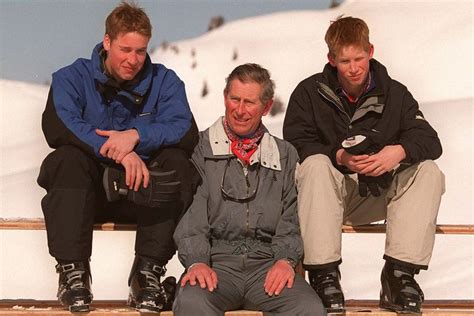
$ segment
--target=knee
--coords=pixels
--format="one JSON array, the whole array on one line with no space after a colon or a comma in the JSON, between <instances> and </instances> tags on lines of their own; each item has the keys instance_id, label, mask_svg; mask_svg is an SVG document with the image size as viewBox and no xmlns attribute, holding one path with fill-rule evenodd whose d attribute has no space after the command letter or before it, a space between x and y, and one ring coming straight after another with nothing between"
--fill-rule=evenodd
<instances>
[{"instance_id":1,"label":"knee","mask_svg":"<svg viewBox=\"0 0 474 316\"><path fill-rule=\"evenodd\" d=\"M45 159L43 165L47 168L51 168L55 169L60 168L75 168L80 167L90 159L83 151L78 148L74 146L69 145L65 145L58 148L48 155Z\"/></svg>"},{"instance_id":2,"label":"knee","mask_svg":"<svg viewBox=\"0 0 474 316\"><path fill-rule=\"evenodd\" d=\"M301 165L301 169L303 172L310 173L319 173L322 171L329 170L330 168L334 168L331 161L328 156L321 154L315 154L317 155L313 155L306 158Z\"/></svg>"},{"instance_id":3,"label":"knee","mask_svg":"<svg viewBox=\"0 0 474 316\"><path fill-rule=\"evenodd\" d=\"M419 168L419 172L420 172L432 175L436 177L441 178L443 175L442 171L440 169L436 163L432 160L426 160L421 162L420 163Z\"/></svg>"},{"instance_id":4,"label":"knee","mask_svg":"<svg viewBox=\"0 0 474 316\"><path fill-rule=\"evenodd\" d=\"M310 185L316 181L319 183L324 182L328 180L336 178L337 179L339 174L341 179L338 180L342 181L343 176L333 165L331 161L328 156L321 154L318 154L307 157L302 164L298 167L295 175L298 186L303 185L306 183Z\"/></svg>"},{"instance_id":5,"label":"knee","mask_svg":"<svg viewBox=\"0 0 474 316\"><path fill-rule=\"evenodd\" d=\"M41 166L38 180L38 184L44 188L47 189L57 183L67 183L78 182L82 183L85 181L90 182L91 166L95 164L91 162L94 160L77 147L66 145L60 147L48 155L44 160Z\"/></svg>"},{"instance_id":6,"label":"knee","mask_svg":"<svg viewBox=\"0 0 474 316\"><path fill-rule=\"evenodd\" d=\"M213 307L209 299L209 293L210 293L207 289L203 289L198 286L191 286L187 284L185 287L179 289L178 294L174 302L173 307L173 313L176 315L213 315Z\"/></svg>"},{"instance_id":7,"label":"knee","mask_svg":"<svg viewBox=\"0 0 474 316\"><path fill-rule=\"evenodd\" d=\"M443 173L438 166L433 160L427 160L420 162L418 173L424 177L426 176L430 179L430 183L437 184L438 184L442 187L444 192L445 181L445 177Z\"/></svg>"},{"instance_id":8,"label":"knee","mask_svg":"<svg viewBox=\"0 0 474 316\"><path fill-rule=\"evenodd\" d=\"M178 174L182 173L186 175L188 170L192 165L185 151L179 148L169 147L170 148L165 148L160 151L152 160L150 164L152 168L155 166L162 169L167 170L176 170Z\"/></svg>"}]
</instances>

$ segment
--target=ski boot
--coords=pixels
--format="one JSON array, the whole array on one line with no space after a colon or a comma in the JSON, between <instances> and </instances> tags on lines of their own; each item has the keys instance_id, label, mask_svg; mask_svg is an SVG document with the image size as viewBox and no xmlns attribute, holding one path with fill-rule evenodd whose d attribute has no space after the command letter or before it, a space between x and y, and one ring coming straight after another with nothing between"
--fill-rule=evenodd
<instances>
[{"instance_id":1,"label":"ski boot","mask_svg":"<svg viewBox=\"0 0 474 316\"><path fill-rule=\"evenodd\" d=\"M338 267L329 268L319 270L309 270L309 280L310 284L316 292L321 299L328 313L341 313L345 311L345 306L344 295L340 283L340 272Z\"/></svg>"},{"instance_id":2,"label":"ski boot","mask_svg":"<svg viewBox=\"0 0 474 316\"><path fill-rule=\"evenodd\" d=\"M174 299L176 287L176 279L173 277L168 277L161 284L160 279L166 272L165 267L156 264L143 258L136 256L134 261L129 279L130 293L129 292L128 304L133 307L135 307L137 311L144 312L159 312L165 310L171 310Z\"/></svg>"},{"instance_id":3,"label":"ski boot","mask_svg":"<svg viewBox=\"0 0 474 316\"><path fill-rule=\"evenodd\" d=\"M89 306L92 302L93 296L91 292L91 278L89 262L84 260L83 262L59 263L56 266L56 272L59 273L59 284L57 296L60 303L72 313L79 312L89 312Z\"/></svg>"},{"instance_id":4,"label":"ski boot","mask_svg":"<svg viewBox=\"0 0 474 316\"><path fill-rule=\"evenodd\" d=\"M386 261L381 274L381 282L382 286L380 294L380 301L379 306L382 308L394 311L398 313L420 313L422 303L424 300L424 295L418 284L414 279L414 275L418 273L419 269L399 265Z\"/></svg>"}]
</instances>

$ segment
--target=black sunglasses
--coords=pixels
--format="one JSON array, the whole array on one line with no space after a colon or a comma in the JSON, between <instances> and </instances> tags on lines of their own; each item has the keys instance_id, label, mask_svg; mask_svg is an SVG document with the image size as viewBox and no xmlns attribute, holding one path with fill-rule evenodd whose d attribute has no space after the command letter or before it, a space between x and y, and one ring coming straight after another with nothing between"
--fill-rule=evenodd
<instances>
[{"instance_id":1,"label":"black sunglasses","mask_svg":"<svg viewBox=\"0 0 474 316\"><path fill-rule=\"evenodd\" d=\"M225 182L227 170L230 164L231 159L230 156L227 160L226 167L225 167L221 182L221 191L223 198L234 202L238 202L243 203L248 202L254 199L257 193L257 192L259 185L260 179L259 175L260 171L260 166L258 163L257 168L257 172L256 176L257 178L257 182L255 188L251 194L245 197L241 197L239 198L235 197L228 193L225 189ZM247 178L245 183L249 184L249 182Z\"/></svg>"}]
</instances>

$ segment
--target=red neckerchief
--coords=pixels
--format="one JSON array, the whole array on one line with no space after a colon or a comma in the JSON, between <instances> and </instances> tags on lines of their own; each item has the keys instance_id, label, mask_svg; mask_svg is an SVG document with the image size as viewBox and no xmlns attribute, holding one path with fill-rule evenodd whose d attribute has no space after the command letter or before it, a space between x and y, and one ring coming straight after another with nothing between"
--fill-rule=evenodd
<instances>
[{"instance_id":1,"label":"red neckerchief","mask_svg":"<svg viewBox=\"0 0 474 316\"><path fill-rule=\"evenodd\" d=\"M263 136L265 132L262 122L252 136L247 138L243 138L233 132L229 126L226 120L224 118L223 123L224 129L228 138L231 142L231 150L244 164L248 165L250 162L250 158L257 149L260 140Z\"/></svg>"}]
</instances>

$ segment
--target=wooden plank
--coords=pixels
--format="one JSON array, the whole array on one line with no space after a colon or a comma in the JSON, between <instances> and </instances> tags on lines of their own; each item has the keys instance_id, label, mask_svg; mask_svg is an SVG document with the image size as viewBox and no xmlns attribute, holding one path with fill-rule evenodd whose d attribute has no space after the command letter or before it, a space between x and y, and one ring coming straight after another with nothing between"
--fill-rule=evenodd
<instances>
[{"instance_id":1,"label":"wooden plank","mask_svg":"<svg viewBox=\"0 0 474 316\"><path fill-rule=\"evenodd\" d=\"M45 230L44 220L42 218L30 219L16 219L0 218L0 230ZM464 224L466 225L455 225L451 224L447 225L443 224L438 224L436 230L436 234L461 234L474 235L474 225ZM367 224L369 225L351 226L343 225L342 230L345 233L385 233L386 228L386 224ZM110 222L106 223L94 224L94 230L101 231L133 231L137 228L135 224L115 223Z\"/></svg>"},{"instance_id":2,"label":"wooden plank","mask_svg":"<svg viewBox=\"0 0 474 316\"><path fill-rule=\"evenodd\" d=\"M0 229L7 230L45 230L45 224L43 218L27 219L16 219L0 218ZM94 230L99 231L132 231L136 230L136 224L115 223L111 222L101 223L94 224Z\"/></svg>"},{"instance_id":3,"label":"wooden plank","mask_svg":"<svg viewBox=\"0 0 474 316\"><path fill-rule=\"evenodd\" d=\"M0 300L0 315L72 315L60 306L57 301L16 300ZM458 316L465 315L474 315L474 301L470 300L432 300L427 301L423 304L422 315L429 316L433 316L454 315ZM345 315L354 316L360 316L364 315L371 316L381 316L396 315L396 313L378 308L378 300L346 300L347 307ZM90 315L141 315L140 313L127 306L125 301L120 300L118 301L94 301L91 307ZM225 316L260 316L263 314L258 311L242 311L236 311L226 312ZM163 316L172 316L173 314L170 310L159 314Z\"/></svg>"},{"instance_id":4,"label":"wooden plank","mask_svg":"<svg viewBox=\"0 0 474 316\"><path fill-rule=\"evenodd\" d=\"M474 235L474 225L464 225L442 224L438 224L436 228L436 234L461 234ZM366 224L368 225L353 226L343 225L342 231L345 233L385 233L386 229L386 224Z\"/></svg>"}]
</instances>

